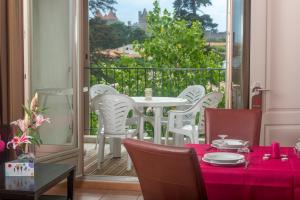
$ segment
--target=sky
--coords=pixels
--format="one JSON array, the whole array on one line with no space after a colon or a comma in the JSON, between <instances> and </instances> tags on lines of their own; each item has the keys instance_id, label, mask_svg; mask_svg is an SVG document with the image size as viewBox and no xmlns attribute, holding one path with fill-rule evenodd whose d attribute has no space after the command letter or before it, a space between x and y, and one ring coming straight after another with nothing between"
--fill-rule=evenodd
<instances>
[{"instance_id":1,"label":"sky","mask_svg":"<svg viewBox=\"0 0 300 200\"><path fill-rule=\"evenodd\" d=\"M138 21L138 11L142 11L145 7L148 10L152 10L153 6L152 5L152 0L117 0L118 4L114 6L117 10L117 17L122 21L126 23L130 21L133 23ZM212 4L213 5L208 7L200 9L203 13L208 14L212 17L214 22L218 24L218 30L221 31L225 31L226 29L226 12L227 0L211 0ZM167 9L172 12L173 1L175 0L159 0L161 8L166 9Z\"/></svg>"}]
</instances>

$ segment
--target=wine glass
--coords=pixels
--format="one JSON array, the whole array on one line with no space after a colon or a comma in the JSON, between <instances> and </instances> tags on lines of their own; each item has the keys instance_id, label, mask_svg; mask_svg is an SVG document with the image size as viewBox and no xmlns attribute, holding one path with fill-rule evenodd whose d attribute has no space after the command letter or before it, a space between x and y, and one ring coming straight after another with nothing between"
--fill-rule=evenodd
<instances>
[{"instance_id":1,"label":"wine glass","mask_svg":"<svg viewBox=\"0 0 300 200\"><path fill-rule=\"evenodd\" d=\"M250 152L249 145L245 145L247 146L244 146L238 149L237 152L240 154L244 155L245 163L245 168L248 168L248 166L250 162L250 155L249 157Z\"/></svg>"},{"instance_id":2,"label":"wine glass","mask_svg":"<svg viewBox=\"0 0 300 200\"><path fill-rule=\"evenodd\" d=\"M225 138L229 136L225 134L219 134L218 136L221 140L222 146L226 145L225 144Z\"/></svg>"}]
</instances>

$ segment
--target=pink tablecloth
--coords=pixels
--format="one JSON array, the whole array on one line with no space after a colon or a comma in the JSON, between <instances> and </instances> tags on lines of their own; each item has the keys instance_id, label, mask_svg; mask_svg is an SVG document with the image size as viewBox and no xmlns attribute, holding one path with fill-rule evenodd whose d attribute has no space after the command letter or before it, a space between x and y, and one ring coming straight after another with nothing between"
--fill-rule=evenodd
<instances>
[{"instance_id":1,"label":"pink tablecloth","mask_svg":"<svg viewBox=\"0 0 300 200\"><path fill-rule=\"evenodd\" d=\"M262 158L264 153L270 153L271 149L270 147L253 147L253 152L250 153L250 164L246 170L243 166L239 167L220 167L212 166L200 161L199 165L201 169L204 178L209 200L293 200L300 199L300 159L296 158L293 148L281 148L281 154L287 154L289 159L288 161L282 161L278 159L263 160ZM202 145L190 144L186 147L191 147L195 149L200 159L206 152L207 154L208 145ZM212 150L208 152L215 151L216 150Z\"/></svg>"}]
</instances>

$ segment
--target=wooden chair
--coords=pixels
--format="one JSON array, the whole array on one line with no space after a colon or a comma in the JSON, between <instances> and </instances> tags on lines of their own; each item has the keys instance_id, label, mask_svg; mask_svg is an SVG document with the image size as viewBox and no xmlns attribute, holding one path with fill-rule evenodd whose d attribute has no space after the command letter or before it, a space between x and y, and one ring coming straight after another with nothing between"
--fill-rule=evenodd
<instances>
[{"instance_id":1,"label":"wooden chair","mask_svg":"<svg viewBox=\"0 0 300 200\"><path fill-rule=\"evenodd\" d=\"M144 200L206 200L207 196L196 152L191 148L175 147L155 144L147 142L130 139L125 139L124 144L131 158L140 182Z\"/></svg>"},{"instance_id":2,"label":"wooden chair","mask_svg":"<svg viewBox=\"0 0 300 200\"><path fill-rule=\"evenodd\" d=\"M235 139L239 139L249 141L250 145L259 145L259 141L261 124L261 119L262 113L258 110L234 109L217 109L205 108L205 125L206 143L211 144L212 140L219 139L217 135L223 134L228 135L228 138Z\"/></svg>"}]
</instances>

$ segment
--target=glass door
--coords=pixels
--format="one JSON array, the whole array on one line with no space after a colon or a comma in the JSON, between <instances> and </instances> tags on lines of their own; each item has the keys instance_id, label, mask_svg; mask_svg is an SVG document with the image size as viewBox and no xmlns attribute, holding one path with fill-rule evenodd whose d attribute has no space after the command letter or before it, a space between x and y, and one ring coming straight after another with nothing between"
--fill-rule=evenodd
<instances>
[{"instance_id":1,"label":"glass door","mask_svg":"<svg viewBox=\"0 0 300 200\"><path fill-rule=\"evenodd\" d=\"M76 6L77 1L69 0L30 0L25 7L25 12L27 20L27 43L25 41L25 47L28 51L27 82L26 95L28 100L36 93L38 94L39 106L46 108L45 115L51 119L51 123L43 126L38 130L43 143L40 147L35 147L38 159L56 162L67 162L78 163L78 151L77 114L77 85L78 58L77 54L78 48L76 24L77 23Z\"/></svg>"},{"instance_id":2,"label":"glass door","mask_svg":"<svg viewBox=\"0 0 300 200\"><path fill-rule=\"evenodd\" d=\"M231 88L232 92L231 96L232 102L231 101L232 108L249 108L249 89L250 67L250 8L251 2L244 0L232 0L231 15L231 20L232 38L231 42L232 48L230 56L231 58L231 71L232 83Z\"/></svg>"},{"instance_id":3,"label":"glass door","mask_svg":"<svg viewBox=\"0 0 300 200\"><path fill-rule=\"evenodd\" d=\"M203 85L206 89L206 93L214 91L224 92L226 71L225 61L226 51L226 0L210 0L188 7L190 0L142 1L115 0L104 3L100 0L88 0L88 19L87 17L89 44L89 54L85 57L90 58L89 63L85 67L85 84L95 91L96 88L109 87L117 93L125 94L132 97L144 95L145 88L152 88L153 96L168 97L176 97L186 88L191 85ZM95 96L86 94L85 115L85 131L83 139L84 174L90 176L97 176L105 179L108 175L113 180L135 180L136 174L134 170L127 170L127 151L122 145L111 145L110 138L107 138L105 142L99 144L98 140L101 133L101 114L94 108L89 106L88 102L93 102ZM154 129L151 123L145 122L144 127L145 135L144 140L153 141ZM118 148L118 153L112 153L113 146ZM165 138L165 127L163 127L161 136ZM152 114L148 108L150 119ZM219 105L224 106L224 101ZM173 137L169 141L174 142ZM165 109L165 116L168 114ZM105 158L100 160L100 156ZM97 160L101 161L99 165Z\"/></svg>"}]
</instances>

